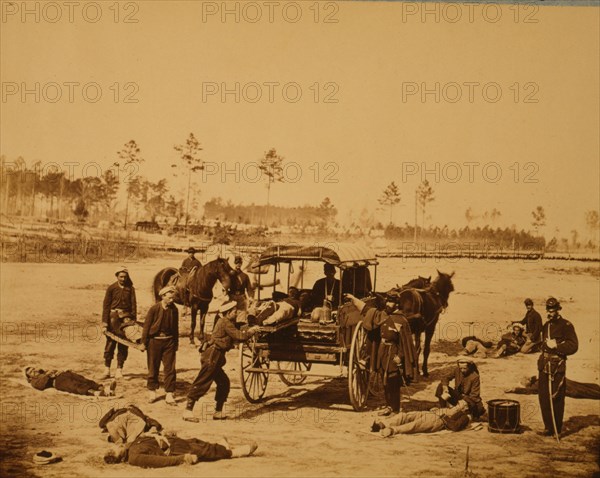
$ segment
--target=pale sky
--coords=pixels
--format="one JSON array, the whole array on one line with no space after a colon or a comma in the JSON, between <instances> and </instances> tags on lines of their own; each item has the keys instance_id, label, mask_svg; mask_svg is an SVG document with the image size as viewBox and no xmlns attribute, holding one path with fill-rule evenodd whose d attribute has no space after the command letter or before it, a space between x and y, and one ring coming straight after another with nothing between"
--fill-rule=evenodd
<instances>
[{"instance_id":1,"label":"pale sky","mask_svg":"<svg viewBox=\"0 0 600 478\"><path fill-rule=\"evenodd\" d=\"M541 7L533 12L501 4L499 21L488 20L495 11L463 7L460 20L450 23L457 13L440 7L438 18L409 10L407 4L388 2L321 2L298 2L302 16L295 24L291 21L299 12L292 2L279 2L270 23L268 5L256 2L260 11L232 1L226 4L240 15L229 14L222 22L221 2L122 2L116 24L114 2L101 2L102 16L95 24L85 20L82 10L74 10L71 24L66 6L54 24L57 12L50 9L24 17L2 1L1 63L2 95L0 131L1 152L11 159L21 154L28 162L78 162L76 177L88 161L107 167L116 160L116 153L129 139L136 139L146 160L139 173L153 180L169 177L176 154L173 148L193 132L204 146L203 159L215 163L218 170L201 185L201 204L215 195L238 202L266 202L265 185L251 181L255 171L252 165L272 146L291 163L287 170L292 179L301 171L297 182L273 186L272 203L284 205L315 204L329 195L344 221L352 210L375 209L380 193L392 179L401 187L402 201L393 214L396 222L413 222L413 194L424 166L433 172L438 162L440 175L428 174L436 199L429 208L433 223L457 228L465 224L464 211L471 205L477 214L496 207L503 215L498 224L530 228L532 209L544 205L550 231L559 226L565 235L574 227L583 230L583 211L599 208L599 91L599 7ZM83 97L82 85L97 82L103 95L95 104ZM221 180L222 163L232 170L239 163L238 183L233 172ZM232 90L239 83L239 103L233 93L221 99L222 86ZM39 82L39 103L32 93L22 97L23 88L34 89ZM421 98L422 89L435 90L438 83L439 103L433 92ZM124 103L124 96L131 92L138 103ZM58 82L62 98L51 104L58 91L52 82ZM96 93L93 85L85 91L90 101ZM73 82L73 101L69 102L69 82ZM299 86L302 98L291 102ZM138 23L123 23L127 14ZM88 8L88 20L98 13ZM337 103L325 103L328 93ZM254 102L259 86L262 97ZM499 170L503 177L492 182ZM491 102L499 90L503 96Z\"/></svg>"}]
</instances>

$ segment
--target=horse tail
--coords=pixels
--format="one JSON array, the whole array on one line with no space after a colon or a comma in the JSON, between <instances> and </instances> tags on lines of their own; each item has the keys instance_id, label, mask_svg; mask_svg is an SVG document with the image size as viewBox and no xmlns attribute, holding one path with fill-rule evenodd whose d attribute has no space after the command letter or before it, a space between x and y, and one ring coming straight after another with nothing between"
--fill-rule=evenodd
<instances>
[{"instance_id":1,"label":"horse tail","mask_svg":"<svg viewBox=\"0 0 600 478\"><path fill-rule=\"evenodd\" d=\"M156 274L153 280L153 294L156 302L160 300L159 291L168 284L172 277L176 274L178 274L178 269L169 267L161 270Z\"/></svg>"}]
</instances>

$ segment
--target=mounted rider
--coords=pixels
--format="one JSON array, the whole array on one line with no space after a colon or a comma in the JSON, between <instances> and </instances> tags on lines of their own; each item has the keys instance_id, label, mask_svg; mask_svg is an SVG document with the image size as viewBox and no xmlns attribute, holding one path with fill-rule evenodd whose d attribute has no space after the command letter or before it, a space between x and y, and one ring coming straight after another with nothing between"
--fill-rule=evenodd
<instances>
[{"instance_id":1,"label":"mounted rider","mask_svg":"<svg viewBox=\"0 0 600 478\"><path fill-rule=\"evenodd\" d=\"M190 300L189 291L187 286L192 275L194 273L202 266L201 262L195 257L195 253L198 252L194 247L190 247L183 252L188 253L188 257L184 259L179 270L179 276L176 280L176 282L169 285L175 285L178 290L178 294L181 296L184 306L189 307L190 305Z\"/></svg>"}]
</instances>

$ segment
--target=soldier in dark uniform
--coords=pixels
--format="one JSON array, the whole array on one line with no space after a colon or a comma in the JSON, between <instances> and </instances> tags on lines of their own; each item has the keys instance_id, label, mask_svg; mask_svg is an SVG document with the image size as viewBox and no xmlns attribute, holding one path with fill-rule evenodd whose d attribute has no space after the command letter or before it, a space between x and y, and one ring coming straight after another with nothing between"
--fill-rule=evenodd
<instances>
[{"instance_id":1,"label":"soldier in dark uniform","mask_svg":"<svg viewBox=\"0 0 600 478\"><path fill-rule=\"evenodd\" d=\"M312 293L313 305L316 307L321 307L324 305L324 301L328 301L333 309L337 309L339 305L340 281L335 278L336 270L332 264L326 263L324 265L324 273L325 277L316 281L313 286Z\"/></svg>"},{"instance_id":2,"label":"soldier in dark uniform","mask_svg":"<svg viewBox=\"0 0 600 478\"><path fill-rule=\"evenodd\" d=\"M519 322L512 323L512 332L503 335L497 346L497 350L494 356L498 358L518 353L528 340L523 334L524 326Z\"/></svg>"},{"instance_id":3,"label":"soldier in dark uniform","mask_svg":"<svg viewBox=\"0 0 600 478\"><path fill-rule=\"evenodd\" d=\"M196 402L209 391L213 380L217 386L215 398L216 402L216 411L212 419L225 419L222 409L228 397L230 386L230 381L223 368L226 362L226 352L234 347L234 341L246 341L258 332L260 327L256 326L243 330L236 329L235 320L237 316L237 304L233 301L228 301L220 307L221 318L217 322L212 334L208 348L201 354L201 368L188 393L187 405L182 418L187 421L197 422L200 420L193 416L193 409Z\"/></svg>"},{"instance_id":4,"label":"soldier in dark uniform","mask_svg":"<svg viewBox=\"0 0 600 478\"><path fill-rule=\"evenodd\" d=\"M147 381L148 395L148 402L153 403L156 399L156 391L159 385L158 379L160 365L162 360L164 371L164 385L166 394L165 403L172 406L177 406L174 395L176 384L176 353L178 349L179 332L178 323L178 309L173 303L176 290L174 286L166 286L159 293L161 300L155 304L149 309L144 323L141 341L147 353L148 377Z\"/></svg>"},{"instance_id":5,"label":"soldier in dark uniform","mask_svg":"<svg viewBox=\"0 0 600 478\"><path fill-rule=\"evenodd\" d=\"M383 374L384 389L387 408L379 414L384 416L400 412L400 401L401 395L400 388L403 382L400 335L401 327L409 327L407 320L400 312L389 314L380 328L381 340L379 348L378 359L378 368Z\"/></svg>"},{"instance_id":6,"label":"soldier in dark uniform","mask_svg":"<svg viewBox=\"0 0 600 478\"><path fill-rule=\"evenodd\" d=\"M539 401L545 428L541 435L549 436L554 435L559 436L562 429L566 389L566 361L568 356L578 352L578 339L573 325L562 317L559 312L562 309L558 300L551 296L546 303L548 321L543 325L541 354L538 360L539 381Z\"/></svg>"},{"instance_id":7,"label":"soldier in dark uniform","mask_svg":"<svg viewBox=\"0 0 600 478\"><path fill-rule=\"evenodd\" d=\"M191 307L190 300L189 289L187 285L190 273L193 269L202 267L201 263L195 256L196 251L194 247L190 247L184 251L188 253L188 257L185 258L182 263L179 271L180 279L178 285L179 292L184 306L184 317L188 312L188 307ZM190 343L194 344L193 332L190 338ZM195 321L192 326L195 327Z\"/></svg>"},{"instance_id":8,"label":"soldier in dark uniform","mask_svg":"<svg viewBox=\"0 0 600 478\"><path fill-rule=\"evenodd\" d=\"M396 309L396 304L392 302L387 302L384 310L378 310L352 294L347 293L342 297L346 300L350 300L363 317L361 326L368 330L365 351L372 350L373 342L380 341L377 351L375 368L383 374L384 388L387 407L378 414L384 416L400 412L400 400L401 396L400 387L416 377L417 371L416 366L417 358L410 332L408 321L402 313ZM370 368L368 361L372 358L369 351L360 358L365 360L365 367Z\"/></svg>"},{"instance_id":9,"label":"soldier in dark uniform","mask_svg":"<svg viewBox=\"0 0 600 478\"><path fill-rule=\"evenodd\" d=\"M121 267L114 273L118 281L110 285L106 291L103 303L102 324L103 330L107 330L116 335L121 335L121 327L123 320L127 318L135 321L137 314L137 307L135 289L128 272L127 268ZM105 379L110 377L110 368L114 353L116 347L118 349L117 358L117 369L114 377L118 379L123 377L123 367L128 355L128 347L107 337L104 351L105 371L101 378Z\"/></svg>"},{"instance_id":10,"label":"soldier in dark uniform","mask_svg":"<svg viewBox=\"0 0 600 478\"><path fill-rule=\"evenodd\" d=\"M534 308L532 299L528 298L524 301L527 311L525 317L519 322L524 325L527 338L527 341L521 349L521 353L533 353L538 352L541 345L542 317Z\"/></svg>"},{"instance_id":11,"label":"soldier in dark uniform","mask_svg":"<svg viewBox=\"0 0 600 478\"><path fill-rule=\"evenodd\" d=\"M467 406L470 414L476 419L485 413L485 409L480 394L480 376L475 362L469 357L458 359L457 366L451 375L442 378L441 382L438 386L435 395L439 399L440 407L445 407L449 404L455 406L461 404ZM454 388L449 387L449 382L454 379Z\"/></svg>"},{"instance_id":12,"label":"soldier in dark uniform","mask_svg":"<svg viewBox=\"0 0 600 478\"><path fill-rule=\"evenodd\" d=\"M248 307L248 297L253 297L254 293L249 276L241 269L243 262L242 257L238 255L234 257L235 271L239 280L239 288L230 290L230 299L237 302L237 310L240 312L245 312Z\"/></svg>"},{"instance_id":13,"label":"soldier in dark uniform","mask_svg":"<svg viewBox=\"0 0 600 478\"><path fill-rule=\"evenodd\" d=\"M191 247L184 251L188 253L188 257L184 259L180 268L180 271L184 273L188 273L195 267L201 267L202 265L200 261L195 257L196 249Z\"/></svg>"}]
</instances>

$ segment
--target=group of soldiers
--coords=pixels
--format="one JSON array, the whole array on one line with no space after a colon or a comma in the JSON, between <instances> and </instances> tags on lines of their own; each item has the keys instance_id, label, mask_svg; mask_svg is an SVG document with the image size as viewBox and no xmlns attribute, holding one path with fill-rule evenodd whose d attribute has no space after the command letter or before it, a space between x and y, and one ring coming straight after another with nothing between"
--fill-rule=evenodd
<instances>
[{"instance_id":1,"label":"group of soldiers","mask_svg":"<svg viewBox=\"0 0 600 478\"><path fill-rule=\"evenodd\" d=\"M519 346L528 352L541 351L538 362L539 382L539 400L545 429L542 434L559 436L562 430L566 385L566 359L577 351L578 341L573 325L560 315L561 306L557 299L550 297L546 302L547 321L543 324L540 314L535 310L531 299L525 299L526 315L518 325L524 325L526 337ZM248 275L241 271L242 259L238 256L234 261L242 285L240 289L232 292L228 300L219 309L220 319L216 322L209 345L201 354L201 368L188 393L183 420L195 422L200 421L193 414L194 404L208 392L214 381L216 386L214 419L226 419L222 409L230 391L230 382L223 368L226 362L226 353L237 342L248 340L260 330L258 326L242 328L236 327L236 320L240 311L246 309L248 293L252 286ZM178 310L174 304L176 289L172 286L165 286L159 293L161 300L150 308L144 322L141 344L147 353L148 374L147 385L149 402L155 402L159 369L162 362L164 371L165 401L168 405L177 406L174 394L176 377L175 358L179 343ZM484 415L483 404L479 395L479 374L472 358L459 359L454 378L455 386L452 390L447 383L441 383L436 392L441 405L463 403L465 409L475 418ZM136 296L132 281L126 268L121 268L115 272L117 281L109 286L105 295L102 319L105 329L113 330L115 321L126 319L136 320ZM128 347L107 337L104 351L105 371L103 378L111 377L110 367L116 348L117 352L117 368L114 376L117 380L123 376L123 366L127 357ZM390 366L386 384L387 415L400 413L399 388L401 379L397 367ZM400 346L399 329L391 314L380 318L383 342ZM326 267L325 278L315 283L316 291L322 290L325 300L334 300L337 281ZM188 271L202 264L194 257L194 249L188 249L189 257L184 260L181 270ZM350 294L345 295L362 312L366 304ZM499 345L503 353L513 345L509 339ZM399 360L396 353L390 348L388 363Z\"/></svg>"},{"instance_id":2,"label":"group of soldiers","mask_svg":"<svg viewBox=\"0 0 600 478\"><path fill-rule=\"evenodd\" d=\"M249 277L241 270L242 258L238 255L234 260L241 287L231 292L228 300L219 307L219 317L216 321L210 340L201 353L200 370L188 393L183 419L187 421L199 422L193 414L194 404L208 392L213 382L216 383L216 410L213 416L215 420L227 418L223 411L223 407L228 397L230 389L229 379L223 369L226 362L225 355L237 342L246 341L258 332L259 326L248 327L241 330L235 325L239 309L245 306L246 295L251 287ZM151 306L147 313L143 324L140 343L141 349L147 353L147 374L148 404L157 401L157 391L159 387L159 371L162 362L164 377L165 403L174 407L178 406L175 396L176 380L176 356L179 346L179 312L174 302L177 291L173 285L167 285L159 291L160 300ZM121 266L115 273L117 280L107 288L104 300L102 318L104 329L117 335L124 320L137 321L137 308L135 290L127 268ZM104 351L105 370L102 379L111 378L111 364L117 349L117 367L113 378L118 379L123 378L123 367L128 355L128 346L107 336ZM202 264L195 257L195 250L191 247L186 251L189 256L182 262L181 273L188 273Z\"/></svg>"},{"instance_id":3,"label":"group of soldiers","mask_svg":"<svg viewBox=\"0 0 600 478\"><path fill-rule=\"evenodd\" d=\"M480 381L479 372L472 357L460 357L451 376L444 378L438 386L435 394L439 401L440 407L435 413L425 412L400 412L399 397L400 375L396 366L400 365L400 328L406 325L402 314L392 313L393 306L388 309L390 313L372 312L379 315L375 320L379 321L383 345L392 345L384 348L380 356L389 372L385 385L385 393L387 408L380 415L396 415L386 426L383 422L376 422L373 427L373 431L381 431L384 437L396 433L416 433L438 431L445 428L454 429L459 412L466 412L470 418L479 419L485 416L485 409L480 394ZM518 325L524 324L526 333L518 347L525 353L539 352L538 367L539 401L544 427L540 434L544 436L554 436L558 439L562 430L566 391L566 358L578 351L578 340L573 324L561 316L562 306L556 298L550 297L546 302L547 321L542 323L541 315L534 309L533 300L525 299L526 315ZM365 303L351 295L347 294L357 308L363 312L366 308ZM499 343L499 350L504 351L512 346L512 339L504 338ZM454 388L449 386L450 380L454 380Z\"/></svg>"}]
</instances>

